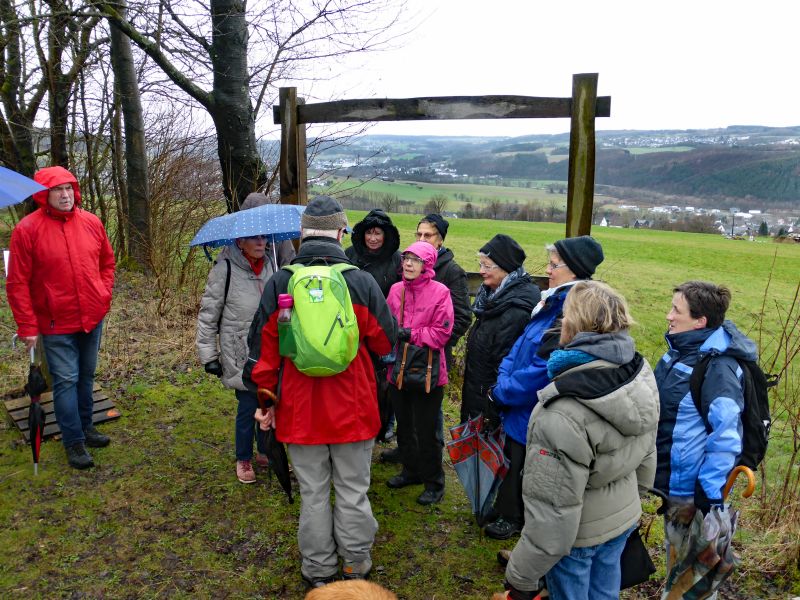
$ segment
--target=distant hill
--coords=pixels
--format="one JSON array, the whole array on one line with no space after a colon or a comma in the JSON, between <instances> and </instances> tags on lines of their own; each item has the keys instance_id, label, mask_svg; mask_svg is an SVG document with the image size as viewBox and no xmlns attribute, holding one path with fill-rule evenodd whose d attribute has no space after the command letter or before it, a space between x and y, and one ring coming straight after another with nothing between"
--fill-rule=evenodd
<instances>
[{"instance_id":1,"label":"distant hill","mask_svg":"<svg viewBox=\"0 0 800 600\"><path fill-rule=\"evenodd\" d=\"M800 205L800 127L731 126L720 130L597 131L596 185L616 188L624 196L631 196L634 189L663 195L692 197L692 202L709 206L737 201L743 208L795 208ZM569 133L550 135L531 135L516 137L365 136L353 140L351 144L322 150L316 160L316 166L324 165L328 168L348 168L352 174L403 177L439 183L487 178L563 181L567 178Z\"/></svg>"}]
</instances>

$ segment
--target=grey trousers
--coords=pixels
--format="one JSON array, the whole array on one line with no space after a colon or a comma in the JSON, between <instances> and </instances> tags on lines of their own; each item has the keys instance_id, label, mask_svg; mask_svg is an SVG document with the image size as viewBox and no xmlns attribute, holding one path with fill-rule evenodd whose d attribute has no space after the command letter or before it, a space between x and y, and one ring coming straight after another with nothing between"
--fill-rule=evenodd
<instances>
[{"instance_id":1,"label":"grey trousers","mask_svg":"<svg viewBox=\"0 0 800 600\"><path fill-rule=\"evenodd\" d=\"M298 532L298 544L302 559L301 572L307 579L331 577L338 574L339 560L341 555L344 568L357 573L367 573L372 566L370 553L378 527L367 494L370 483L371 458L374 439L346 444L316 445L288 444L288 450L300 490L301 504ZM334 485L335 501L331 507L330 494L331 479Z\"/></svg>"}]
</instances>

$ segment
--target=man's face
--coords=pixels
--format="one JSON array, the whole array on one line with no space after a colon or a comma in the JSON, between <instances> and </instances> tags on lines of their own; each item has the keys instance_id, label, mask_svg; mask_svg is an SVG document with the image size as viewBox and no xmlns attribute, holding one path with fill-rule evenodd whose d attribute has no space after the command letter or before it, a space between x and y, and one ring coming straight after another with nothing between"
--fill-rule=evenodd
<instances>
[{"instance_id":1,"label":"man's face","mask_svg":"<svg viewBox=\"0 0 800 600\"><path fill-rule=\"evenodd\" d=\"M418 223L416 234L416 240L426 242L434 246L437 250L442 247L443 241L437 229L433 224L425 222Z\"/></svg>"},{"instance_id":2,"label":"man's face","mask_svg":"<svg viewBox=\"0 0 800 600\"><path fill-rule=\"evenodd\" d=\"M676 292L673 296L671 310L667 313L666 318L668 322L668 334L674 334L704 328L708 320L703 316L696 319L691 316L689 305L682 293Z\"/></svg>"},{"instance_id":3,"label":"man's face","mask_svg":"<svg viewBox=\"0 0 800 600\"><path fill-rule=\"evenodd\" d=\"M67 183L50 188L48 194L48 205L55 210L62 212L70 212L74 206L74 191L71 183Z\"/></svg>"}]
</instances>

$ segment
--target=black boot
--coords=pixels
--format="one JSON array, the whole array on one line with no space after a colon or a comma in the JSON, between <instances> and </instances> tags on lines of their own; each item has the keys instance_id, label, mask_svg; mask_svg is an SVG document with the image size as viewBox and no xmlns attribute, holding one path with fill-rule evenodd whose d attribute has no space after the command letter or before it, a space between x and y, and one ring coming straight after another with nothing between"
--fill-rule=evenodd
<instances>
[{"instance_id":1,"label":"black boot","mask_svg":"<svg viewBox=\"0 0 800 600\"><path fill-rule=\"evenodd\" d=\"M92 458L87 451L83 442L79 442L66 448L66 452L69 464L74 468L79 469L85 469L95 466Z\"/></svg>"},{"instance_id":2,"label":"black boot","mask_svg":"<svg viewBox=\"0 0 800 600\"><path fill-rule=\"evenodd\" d=\"M94 448L105 447L111 442L109 437L100 433L93 425L89 425L84 431L85 441L86 446Z\"/></svg>"}]
</instances>

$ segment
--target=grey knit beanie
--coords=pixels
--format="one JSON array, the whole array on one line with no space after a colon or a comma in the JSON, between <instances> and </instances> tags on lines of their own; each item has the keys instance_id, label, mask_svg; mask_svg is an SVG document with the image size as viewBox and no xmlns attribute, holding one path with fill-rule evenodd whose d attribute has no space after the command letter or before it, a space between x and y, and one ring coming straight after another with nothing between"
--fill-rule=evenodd
<instances>
[{"instance_id":1,"label":"grey knit beanie","mask_svg":"<svg viewBox=\"0 0 800 600\"><path fill-rule=\"evenodd\" d=\"M306 229L329 230L336 230L349 227L346 215L343 208L339 202L330 196L320 195L312 199L308 204L301 218L301 228Z\"/></svg>"}]
</instances>

